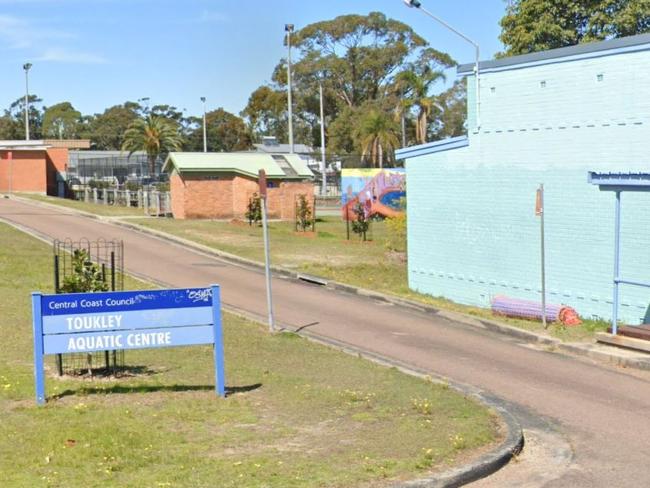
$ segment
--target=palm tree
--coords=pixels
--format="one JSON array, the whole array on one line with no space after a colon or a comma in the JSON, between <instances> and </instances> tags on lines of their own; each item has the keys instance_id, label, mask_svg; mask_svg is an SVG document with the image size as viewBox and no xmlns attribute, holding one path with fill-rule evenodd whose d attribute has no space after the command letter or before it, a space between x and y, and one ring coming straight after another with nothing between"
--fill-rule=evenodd
<instances>
[{"instance_id":1,"label":"palm tree","mask_svg":"<svg viewBox=\"0 0 650 488\"><path fill-rule=\"evenodd\" d=\"M397 134L397 128L395 123L389 115L376 109L370 109L361 119L356 135L357 140L361 147L362 155L364 159L370 157L373 166L383 168L384 152L388 153L388 159L392 159L391 154L395 149L399 147L399 140Z\"/></svg>"},{"instance_id":2,"label":"palm tree","mask_svg":"<svg viewBox=\"0 0 650 488\"><path fill-rule=\"evenodd\" d=\"M407 70L398 74L396 78L396 91L401 94L400 98L402 99L401 105L405 109L413 107L418 107L418 113L416 123L416 143L423 144L427 142L427 131L429 118L434 108L440 108L436 101L435 97L429 95L430 88L435 82L446 79L443 72L434 70L427 66L420 72L413 70Z\"/></svg>"},{"instance_id":3,"label":"palm tree","mask_svg":"<svg viewBox=\"0 0 650 488\"><path fill-rule=\"evenodd\" d=\"M144 119L138 118L127 129L124 134L124 140L122 146L122 151L129 151L129 156L136 151L145 151L148 157L150 176L155 176L155 163L160 154L163 154L171 151L178 150L182 147L182 139L176 126L169 120L160 116L150 115Z\"/></svg>"}]
</instances>

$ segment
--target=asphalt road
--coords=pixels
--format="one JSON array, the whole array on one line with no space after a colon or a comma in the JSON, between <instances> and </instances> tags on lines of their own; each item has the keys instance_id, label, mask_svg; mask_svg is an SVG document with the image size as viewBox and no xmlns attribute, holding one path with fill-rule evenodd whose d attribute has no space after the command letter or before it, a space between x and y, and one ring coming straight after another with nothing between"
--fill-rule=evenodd
<instances>
[{"instance_id":1,"label":"asphalt road","mask_svg":"<svg viewBox=\"0 0 650 488\"><path fill-rule=\"evenodd\" d=\"M574 456L570 462L544 463L535 471L535 458L527 460L532 474L524 481L515 466L504 472L493 486L641 487L650 485L650 374L617 369L532 348L515 341L436 316L312 285L276 278L273 282L276 318L281 323L309 329L312 333L350 344L477 387L506 400L527 429L537 429L539 444L543 445L547 436L554 436L556 443L571 447ZM125 243L125 267L129 271L175 287L200 286L216 283L221 285L224 304L260 317L266 316L263 274L258 271L231 264L141 233L74 214L14 200L0 199L0 218L26 227L51 238L123 239Z\"/></svg>"}]
</instances>

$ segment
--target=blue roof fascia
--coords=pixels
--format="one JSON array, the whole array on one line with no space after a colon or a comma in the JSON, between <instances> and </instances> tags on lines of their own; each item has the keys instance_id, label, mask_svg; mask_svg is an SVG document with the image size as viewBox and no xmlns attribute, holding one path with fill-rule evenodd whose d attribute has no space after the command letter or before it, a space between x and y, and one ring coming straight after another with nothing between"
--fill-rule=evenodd
<instances>
[{"instance_id":1,"label":"blue roof fascia","mask_svg":"<svg viewBox=\"0 0 650 488\"><path fill-rule=\"evenodd\" d=\"M469 145L469 140L467 136L459 136L429 143L403 148L395 151L395 155L396 159L405 159L417 157L439 152L461 148Z\"/></svg>"},{"instance_id":2,"label":"blue roof fascia","mask_svg":"<svg viewBox=\"0 0 650 488\"><path fill-rule=\"evenodd\" d=\"M588 172L588 182L594 185L598 185L601 191L629 191L650 192L650 173L606 173Z\"/></svg>"},{"instance_id":3,"label":"blue roof fascia","mask_svg":"<svg viewBox=\"0 0 650 488\"><path fill-rule=\"evenodd\" d=\"M650 50L650 34L638 35L572 46L494 60L483 61L479 62L479 68L482 73L486 73L526 68L547 64L552 64L607 56L626 53ZM457 74L463 76L474 75L475 63L467 63L457 67Z\"/></svg>"}]
</instances>

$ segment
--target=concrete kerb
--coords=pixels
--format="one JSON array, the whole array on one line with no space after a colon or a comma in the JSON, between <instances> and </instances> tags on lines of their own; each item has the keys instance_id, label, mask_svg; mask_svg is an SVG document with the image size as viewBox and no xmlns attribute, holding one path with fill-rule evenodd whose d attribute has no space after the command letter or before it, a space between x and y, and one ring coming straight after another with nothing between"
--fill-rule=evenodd
<instances>
[{"instance_id":1,"label":"concrete kerb","mask_svg":"<svg viewBox=\"0 0 650 488\"><path fill-rule=\"evenodd\" d=\"M630 358L595 349L594 344L586 343L565 343L558 339L522 329L492 320L474 317L470 315L436 308L432 306L403 298L333 281L326 278L308 275L272 265L271 269L276 276L299 281L308 281L321 284L327 288L405 307L429 314L434 314L462 324L494 332L532 344L546 346L553 350L587 358L623 367L650 371L650 354L647 358ZM101 216L80 210L16 196L11 198L46 207L65 210L126 228L199 251L210 256L251 269L263 272L263 263L248 259L179 237L116 218Z\"/></svg>"},{"instance_id":2,"label":"concrete kerb","mask_svg":"<svg viewBox=\"0 0 650 488\"><path fill-rule=\"evenodd\" d=\"M288 332L295 333L308 340L372 362L387 367L394 368L406 374L448 386L463 395L487 407L498 416L505 431L504 439L498 446L468 463L453 469L414 480L398 482L392 488L437 488L462 486L493 474L505 465L522 450L525 442L522 427L514 415L509 412L505 406L498 398L485 396L479 389L404 363L398 360L365 350L352 345L316 334L306 330L300 330L286 324L278 324L279 333ZM229 313L257 322L264 322L264 318L224 304Z\"/></svg>"}]
</instances>

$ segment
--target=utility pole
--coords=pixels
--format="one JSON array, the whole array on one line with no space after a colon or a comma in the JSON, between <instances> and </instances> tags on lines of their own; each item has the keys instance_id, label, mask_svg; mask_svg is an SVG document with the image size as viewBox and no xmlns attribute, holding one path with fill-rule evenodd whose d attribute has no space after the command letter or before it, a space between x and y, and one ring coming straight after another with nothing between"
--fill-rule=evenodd
<instances>
[{"instance_id":1,"label":"utility pole","mask_svg":"<svg viewBox=\"0 0 650 488\"><path fill-rule=\"evenodd\" d=\"M287 65L288 87L288 121L289 139L290 153L294 154L293 126L292 107L292 84L291 61L291 34L294 30L294 24L285 24L285 32L287 32L288 60Z\"/></svg>"},{"instance_id":2,"label":"utility pole","mask_svg":"<svg viewBox=\"0 0 650 488\"><path fill-rule=\"evenodd\" d=\"M320 121L321 143L321 164L322 178L321 195L326 196L327 187L326 178L326 153L325 144L324 109L323 90L322 79L319 79L319 86L320 108Z\"/></svg>"},{"instance_id":3,"label":"utility pole","mask_svg":"<svg viewBox=\"0 0 650 488\"><path fill-rule=\"evenodd\" d=\"M28 75L29 71L32 66L32 63L26 63L22 66L25 72L25 82L26 86L25 101L25 137L26 141L30 141L29 118L29 96Z\"/></svg>"},{"instance_id":4,"label":"utility pole","mask_svg":"<svg viewBox=\"0 0 650 488\"><path fill-rule=\"evenodd\" d=\"M206 153L207 151L207 138L206 117L206 97L202 97L200 98L203 104L203 152Z\"/></svg>"}]
</instances>

